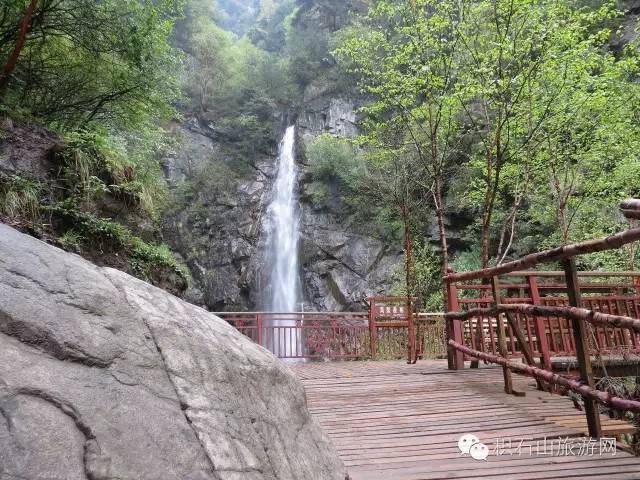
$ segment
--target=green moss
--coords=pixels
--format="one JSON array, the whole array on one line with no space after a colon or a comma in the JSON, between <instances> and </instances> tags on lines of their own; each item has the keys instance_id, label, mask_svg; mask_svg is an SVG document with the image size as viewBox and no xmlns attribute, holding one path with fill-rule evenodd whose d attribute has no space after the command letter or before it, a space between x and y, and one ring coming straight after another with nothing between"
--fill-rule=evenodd
<instances>
[{"instance_id":1,"label":"green moss","mask_svg":"<svg viewBox=\"0 0 640 480\"><path fill-rule=\"evenodd\" d=\"M81 234L76 231L72 229L65 232L58 240L61 246L66 250L75 252L79 253L81 249L81 246L85 239L83 238Z\"/></svg>"},{"instance_id":2,"label":"green moss","mask_svg":"<svg viewBox=\"0 0 640 480\"><path fill-rule=\"evenodd\" d=\"M137 237L131 237L131 258L130 262L133 270L137 276L147 279L153 278L158 271L166 269L179 277L186 283L191 279L187 269L177 261L175 257L167 246L163 244L152 244L145 242Z\"/></svg>"},{"instance_id":3,"label":"green moss","mask_svg":"<svg viewBox=\"0 0 640 480\"><path fill-rule=\"evenodd\" d=\"M69 132L65 137L67 145L59 155L62 163L61 177L69 194L86 199L94 199L109 193L129 207L139 207L151 217L157 216L159 207L166 201L167 192L165 183L158 163L150 159L154 156L149 150L141 152L127 147L125 140L90 131Z\"/></svg>"}]
</instances>

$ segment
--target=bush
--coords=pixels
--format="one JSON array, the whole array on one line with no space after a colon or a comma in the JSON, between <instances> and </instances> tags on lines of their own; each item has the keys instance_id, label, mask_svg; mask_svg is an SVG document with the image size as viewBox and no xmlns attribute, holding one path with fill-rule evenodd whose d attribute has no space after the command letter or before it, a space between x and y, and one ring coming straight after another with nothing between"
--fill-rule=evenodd
<instances>
[{"instance_id":1,"label":"bush","mask_svg":"<svg viewBox=\"0 0 640 480\"><path fill-rule=\"evenodd\" d=\"M0 212L8 217L9 221L24 221L35 227L40 217L40 199L42 191L42 186L38 181L17 175L7 176L2 175L0 178Z\"/></svg>"},{"instance_id":2,"label":"bush","mask_svg":"<svg viewBox=\"0 0 640 480\"><path fill-rule=\"evenodd\" d=\"M126 227L108 218L99 218L90 213L80 211L70 200L59 203L49 208L53 216L61 220L64 225L72 225L59 237L58 242L63 248L79 253L97 253L101 255L114 254L123 262L126 270L139 278L155 284L166 283L167 277L174 276L180 290L187 285L189 278L186 268L180 265L166 245L148 243L136 236Z\"/></svg>"},{"instance_id":3,"label":"bush","mask_svg":"<svg viewBox=\"0 0 640 480\"><path fill-rule=\"evenodd\" d=\"M98 199L105 194L110 194L127 205L139 207L148 215L155 219L159 209L165 205L168 191L159 163L154 159L158 153L168 148L164 134L158 130L143 132L137 137L110 135L95 131L79 131L68 133L65 137L67 145L58 155L61 163L60 177L66 190L66 195L86 200Z\"/></svg>"},{"instance_id":4,"label":"bush","mask_svg":"<svg viewBox=\"0 0 640 480\"><path fill-rule=\"evenodd\" d=\"M137 276L146 280L150 280L160 274L161 275L164 269L176 275L186 284L190 276L187 269L178 263L175 257L167 246L147 243L137 237L131 237L131 264L133 271Z\"/></svg>"},{"instance_id":5,"label":"bush","mask_svg":"<svg viewBox=\"0 0 640 480\"><path fill-rule=\"evenodd\" d=\"M333 198L341 202L347 207L349 213L355 213L362 208L363 200L360 194L361 181L364 177L364 165L357 149L348 139L328 134L323 134L316 138L314 142L309 146L307 154L312 176L312 183L309 189L312 202L317 205L328 203ZM371 216L369 211L366 216Z\"/></svg>"},{"instance_id":6,"label":"bush","mask_svg":"<svg viewBox=\"0 0 640 480\"><path fill-rule=\"evenodd\" d=\"M355 175L359 170L358 153L356 149L349 140L336 136L328 134L322 134L314 140L308 150L308 157L312 173L315 180L339 180L347 186L351 185L355 179Z\"/></svg>"},{"instance_id":7,"label":"bush","mask_svg":"<svg viewBox=\"0 0 640 480\"><path fill-rule=\"evenodd\" d=\"M413 250L412 285L411 287L413 296L417 297L419 306L421 311L430 312L442 312L444 309L444 294L442 284L442 275L441 258L439 254L432 245L426 242L415 242ZM392 295L401 296L406 296L404 264L393 275L393 286L391 290Z\"/></svg>"}]
</instances>

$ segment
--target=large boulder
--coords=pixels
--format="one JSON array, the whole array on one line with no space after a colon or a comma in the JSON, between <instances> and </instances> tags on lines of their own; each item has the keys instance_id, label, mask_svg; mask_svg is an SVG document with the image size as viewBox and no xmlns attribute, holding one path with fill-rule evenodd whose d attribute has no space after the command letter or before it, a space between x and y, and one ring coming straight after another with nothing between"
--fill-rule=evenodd
<instances>
[{"instance_id":1,"label":"large boulder","mask_svg":"<svg viewBox=\"0 0 640 480\"><path fill-rule=\"evenodd\" d=\"M0 224L0 479L59 480L162 480L345 479L345 470L332 445L308 413L303 388L288 368L264 349L252 343L225 322L207 312L117 270L102 268Z\"/></svg>"}]
</instances>

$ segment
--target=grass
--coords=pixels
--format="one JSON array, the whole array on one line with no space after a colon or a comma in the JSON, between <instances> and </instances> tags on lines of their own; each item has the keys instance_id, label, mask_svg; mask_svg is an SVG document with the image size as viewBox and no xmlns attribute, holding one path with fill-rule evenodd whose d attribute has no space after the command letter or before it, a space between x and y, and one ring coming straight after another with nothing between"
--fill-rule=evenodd
<instances>
[{"instance_id":1,"label":"grass","mask_svg":"<svg viewBox=\"0 0 640 480\"><path fill-rule=\"evenodd\" d=\"M41 209L40 200L42 191L42 187L40 183L34 180L16 175L0 177L0 211L12 221L22 220L33 223L36 223L40 216Z\"/></svg>"},{"instance_id":2,"label":"grass","mask_svg":"<svg viewBox=\"0 0 640 480\"><path fill-rule=\"evenodd\" d=\"M109 137L95 132L76 132L65 135L65 147L56 150L57 172L41 182L25 176L0 174L0 216L4 221L58 245L68 251L80 254L96 263L113 266L179 295L186 288L190 278L187 269L180 264L166 245L145 241L124 224L130 216L114 212L112 205L119 204L122 212L133 212L134 216L156 220L164 182L159 166L152 155L140 155L132 161L127 157L127 149Z\"/></svg>"}]
</instances>

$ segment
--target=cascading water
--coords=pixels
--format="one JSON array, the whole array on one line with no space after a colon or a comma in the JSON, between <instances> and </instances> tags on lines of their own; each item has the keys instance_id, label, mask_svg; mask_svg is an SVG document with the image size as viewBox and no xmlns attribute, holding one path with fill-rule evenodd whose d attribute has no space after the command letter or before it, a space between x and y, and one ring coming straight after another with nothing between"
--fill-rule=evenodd
<instances>
[{"instance_id":1,"label":"cascading water","mask_svg":"<svg viewBox=\"0 0 640 480\"><path fill-rule=\"evenodd\" d=\"M277 176L273 186L272 199L267 211L267 220L265 225L266 243L266 265L270 268L269 277L270 297L265 301L267 310L280 313L296 312L299 294L298 250L299 230L299 214L296 193L297 170L295 160L295 127L291 126L287 128L279 148ZM298 347L299 341L287 328L275 329L268 346L275 355L291 352ZM272 319L272 327L295 327L295 322L286 318Z\"/></svg>"}]
</instances>

